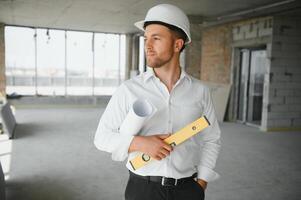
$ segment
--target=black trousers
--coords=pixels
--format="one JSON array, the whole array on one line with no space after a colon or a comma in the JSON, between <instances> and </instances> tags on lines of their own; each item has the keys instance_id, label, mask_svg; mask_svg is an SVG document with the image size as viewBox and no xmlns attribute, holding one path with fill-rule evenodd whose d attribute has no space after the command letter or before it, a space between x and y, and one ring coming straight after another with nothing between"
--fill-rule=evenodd
<instances>
[{"instance_id":1,"label":"black trousers","mask_svg":"<svg viewBox=\"0 0 301 200\"><path fill-rule=\"evenodd\" d=\"M163 186L159 183L146 180L138 177L134 177L130 176L126 187L125 194L125 200L204 200L204 191L202 187L192 178L179 185L175 186Z\"/></svg>"}]
</instances>

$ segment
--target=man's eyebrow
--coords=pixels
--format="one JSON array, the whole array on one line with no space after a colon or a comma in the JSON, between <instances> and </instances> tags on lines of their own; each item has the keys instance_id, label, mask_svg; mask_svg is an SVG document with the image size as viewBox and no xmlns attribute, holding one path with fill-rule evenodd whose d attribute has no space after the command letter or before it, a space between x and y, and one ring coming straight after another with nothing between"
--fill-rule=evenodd
<instances>
[{"instance_id":1,"label":"man's eyebrow","mask_svg":"<svg viewBox=\"0 0 301 200\"><path fill-rule=\"evenodd\" d=\"M153 34L148 37L161 36L163 35L159 34L155 33L157 34ZM148 36L144 35L144 38Z\"/></svg>"}]
</instances>

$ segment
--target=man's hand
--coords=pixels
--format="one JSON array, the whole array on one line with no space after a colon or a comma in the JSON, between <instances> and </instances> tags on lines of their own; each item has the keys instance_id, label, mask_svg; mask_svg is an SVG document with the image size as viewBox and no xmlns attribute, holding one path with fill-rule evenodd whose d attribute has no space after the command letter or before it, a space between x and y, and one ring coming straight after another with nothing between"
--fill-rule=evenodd
<instances>
[{"instance_id":1,"label":"man's hand","mask_svg":"<svg viewBox=\"0 0 301 200\"><path fill-rule=\"evenodd\" d=\"M168 156L173 149L172 148L169 144L165 143L164 140L165 139L171 135L169 134L160 134L162 135L142 136L135 136L131 143L129 148L129 152L138 151L142 152L148 155L157 160L160 160Z\"/></svg>"},{"instance_id":2,"label":"man's hand","mask_svg":"<svg viewBox=\"0 0 301 200\"><path fill-rule=\"evenodd\" d=\"M197 179L197 183L203 188L204 192L207 186L207 182L201 179Z\"/></svg>"}]
</instances>

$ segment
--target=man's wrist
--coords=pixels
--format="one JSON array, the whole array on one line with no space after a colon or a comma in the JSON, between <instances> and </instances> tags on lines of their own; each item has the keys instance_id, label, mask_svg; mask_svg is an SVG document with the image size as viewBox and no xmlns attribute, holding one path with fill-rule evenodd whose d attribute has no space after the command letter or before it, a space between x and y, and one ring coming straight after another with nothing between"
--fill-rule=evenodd
<instances>
[{"instance_id":1,"label":"man's wrist","mask_svg":"<svg viewBox=\"0 0 301 200\"><path fill-rule=\"evenodd\" d=\"M141 140L141 136L134 136L134 137L129 147L129 148L128 152L130 153L135 151L139 151L140 149L139 144L142 142L138 140Z\"/></svg>"}]
</instances>

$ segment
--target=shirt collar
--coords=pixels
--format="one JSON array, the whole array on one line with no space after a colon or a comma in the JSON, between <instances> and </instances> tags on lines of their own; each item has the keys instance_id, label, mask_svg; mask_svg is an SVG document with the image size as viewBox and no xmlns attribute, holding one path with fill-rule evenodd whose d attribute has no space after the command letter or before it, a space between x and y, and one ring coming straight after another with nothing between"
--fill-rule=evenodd
<instances>
[{"instance_id":1,"label":"shirt collar","mask_svg":"<svg viewBox=\"0 0 301 200\"><path fill-rule=\"evenodd\" d=\"M153 69L148 70L146 73L145 71L144 78L144 82L146 82L151 78L156 78L156 76ZM184 78L188 78L186 79L191 80L190 76L187 74L183 68L181 68L181 73L179 81Z\"/></svg>"},{"instance_id":2,"label":"shirt collar","mask_svg":"<svg viewBox=\"0 0 301 200\"><path fill-rule=\"evenodd\" d=\"M147 82L150 78L155 77L156 77L154 72L153 69L151 69L147 71L144 73L144 82Z\"/></svg>"}]
</instances>

